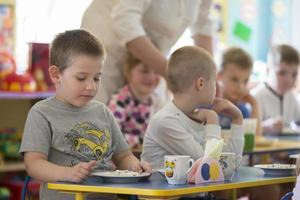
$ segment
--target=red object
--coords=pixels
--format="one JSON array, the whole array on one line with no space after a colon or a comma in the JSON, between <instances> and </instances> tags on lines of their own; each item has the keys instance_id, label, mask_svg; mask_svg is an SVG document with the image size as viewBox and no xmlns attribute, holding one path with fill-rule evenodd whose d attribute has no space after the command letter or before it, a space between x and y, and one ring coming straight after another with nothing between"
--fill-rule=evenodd
<instances>
[{"instance_id":1,"label":"red object","mask_svg":"<svg viewBox=\"0 0 300 200\"><path fill-rule=\"evenodd\" d=\"M36 80L37 86L37 90L39 91L52 90L54 89L54 85L49 75L48 69L49 67L49 44L45 43L31 43L30 46L30 54L29 56L30 60L29 67L30 65L29 70L33 75L35 80Z\"/></svg>"},{"instance_id":2,"label":"red object","mask_svg":"<svg viewBox=\"0 0 300 200\"><path fill-rule=\"evenodd\" d=\"M31 74L27 72L23 74L17 74L14 72L10 74L9 74L3 78L1 85L1 89L5 91L22 92L34 92L36 89L36 84L34 79Z\"/></svg>"},{"instance_id":3,"label":"red object","mask_svg":"<svg viewBox=\"0 0 300 200\"><path fill-rule=\"evenodd\" d=\"M20 181L16 181L8 180L10 181L1 182L0 185L1 186L8 188L10 191L11 196L10 196L9 200L21 200L22 196L22 189L24 185L24 182ZM31 199L38 199L39 193L39 189L40 185L39 182L33 180L28 183L27 187L30 193Z\"/></svg>"}]
</instances>

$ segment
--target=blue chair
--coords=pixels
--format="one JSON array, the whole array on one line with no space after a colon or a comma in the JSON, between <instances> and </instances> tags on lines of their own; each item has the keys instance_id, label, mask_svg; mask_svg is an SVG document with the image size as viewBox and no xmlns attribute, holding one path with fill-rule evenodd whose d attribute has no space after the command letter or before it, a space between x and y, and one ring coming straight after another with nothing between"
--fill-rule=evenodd
<instances>
[{"instance_id":1,"label":"blue chair","mask_svg":"<svg viewBox=\"0 0 300 200\"><path fill-rule=\"evenodd\" d=\"M28 190L28 186L27 188L29 182L30 182L31 177L30 176L26 176L22 190L22 195L21 200L26 200L26 196L27 194L27 199L30 200L30 195Z\"/></svg>"},{"instance_id":2,"label":"blue chair","mask_svg":"<svg viewBox=\"0 0 300 200\"><path fill-rule=\"evenodd\" d=\"M292 196L293 196L293 192L289 192L285 194L281 199L282 200L291 200Z\"/></svg>"}]
</instances>

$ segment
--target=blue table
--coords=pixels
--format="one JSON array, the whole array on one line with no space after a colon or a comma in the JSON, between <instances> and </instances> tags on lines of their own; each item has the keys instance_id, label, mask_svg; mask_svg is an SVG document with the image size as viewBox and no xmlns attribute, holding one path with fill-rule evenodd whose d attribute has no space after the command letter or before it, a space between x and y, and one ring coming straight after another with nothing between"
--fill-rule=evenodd
<instances>
[{"instance_id":1,"label":"blue table","mask_svg":"<svg viewBox=\"0 0 300 200\"><path fill-rule=\"evenodd\" d=\"M99 193L121 194L136 195L142 196L147 198L160 199L175 197L199 193L206 192L224 190L232 190L231 199L236 199L236 189L241 188L277 184L290 182L294 182L297 178L295 176L283 177L265 177L263 171L260 169L252 167L241 167L235 175L232 181L206 184L199 184L169 185L164 176L157 172L153 173L153 174L148 181L128 184L118 184L102 183L94 177L89 178L86 182L81 184L65 183L48 183L48 188L51 189L66 192L74 193L77 200L83 200L84 194L88 192Z\"/></svg>"}]
</instances>

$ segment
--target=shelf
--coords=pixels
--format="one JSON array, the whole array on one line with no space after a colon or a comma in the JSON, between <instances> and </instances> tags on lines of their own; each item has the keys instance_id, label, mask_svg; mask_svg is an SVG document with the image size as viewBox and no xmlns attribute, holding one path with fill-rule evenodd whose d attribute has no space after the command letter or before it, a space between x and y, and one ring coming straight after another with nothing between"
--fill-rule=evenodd
<instances>
[{"instance_id":1,"label":"shelf","mask_svg":"<svg viewBox=\"0 0 300 200\"><path fill-rule=\"evenodd\" d=\"M43 99L53 95L55 93L51 91L49 92L35 92L31 93L17 92L8 92L0 91L0 99Z\"/></svg>"},{"instance_id":2,"label":"shelf","mask_svg":"<svg viewBox=\"0 0 300 200\"><path fill-rule=\"evenodd\" d=\"M9 172L24 171L25 171L25 164L23 162L19 161L20 162L6 162L2 165L0 165L0 173Z\"/></svg>"}]
</instances>

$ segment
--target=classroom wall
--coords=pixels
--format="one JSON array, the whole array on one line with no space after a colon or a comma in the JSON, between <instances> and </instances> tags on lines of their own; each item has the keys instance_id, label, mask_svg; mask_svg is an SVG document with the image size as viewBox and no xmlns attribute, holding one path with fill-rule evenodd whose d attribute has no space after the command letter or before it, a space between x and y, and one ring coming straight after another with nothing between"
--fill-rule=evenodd
<instances>
[{"instance_id":1,"label":"classroom wall","mask_svg":"<svg viewBox=\"0 0 300 200\"><path fill-rule=\"evenodd\" d=\"M0 99L0 129L3 128L16 128L18 132L23 132L24 126L26 120L27 114L29 110L32 105L32 100L22 99L17 99L13 100L9 99Z\"/></svg>"}]
</instances>

